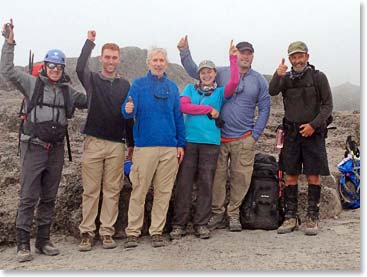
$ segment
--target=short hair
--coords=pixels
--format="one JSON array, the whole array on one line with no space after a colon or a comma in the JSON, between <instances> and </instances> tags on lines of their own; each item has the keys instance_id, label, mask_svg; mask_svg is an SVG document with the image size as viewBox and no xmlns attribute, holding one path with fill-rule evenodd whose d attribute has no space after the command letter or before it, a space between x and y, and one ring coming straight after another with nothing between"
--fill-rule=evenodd
<instances>
[{"instance_id":1,"label":"short hair","mask_svg":"<svg viewBox=\"0 0 367 277\"><path fill-rule=\"evenodd\" d=\"M103 55L103 51L106 49L115 50L113 51L118 51L119 56L121 53L119 46L115 43L105 43L102 48L101 53L101 55Z\"/></svg>"},{"instance_id":2,"label":"short hair","mask_svg":"<svg viewBox=\"0 0 367 277\"><path fill-rule=\"evenodd\" d=\"M149 67L149 63L153 56L154 55L158 53L159 53L163 54L168 65L169 61L167 56L167 52L166 49L158 47L152 47L148 50L146 62Z\"/></svg>"}]
</instances>

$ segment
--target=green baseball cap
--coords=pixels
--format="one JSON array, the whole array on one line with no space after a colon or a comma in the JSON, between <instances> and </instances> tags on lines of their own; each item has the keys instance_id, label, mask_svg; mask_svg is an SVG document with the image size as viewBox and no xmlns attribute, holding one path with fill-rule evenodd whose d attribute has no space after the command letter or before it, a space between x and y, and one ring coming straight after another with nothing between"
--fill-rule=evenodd
<instances>
[{"instance_id":1,"label":"green baseball cap","mask_svg":"<svg viewBox=\"0 0 367 277\"><path fill-rule=\"evenodd\" d=\"M213 62L209 60L203 60L202 63L201 61L197 70L198 74L199 73L201 69L206 68L212 69L216 69L216 67L214 63L215 62Z\"/></svg>"},{"instance_id":2,"label":"green baseball cap","mask_svg":"<svg viewBox=\"0 0 367 277\"><path fill-rule=\"evenodd\" d=\"M304 42L300 41L296 41L291 43L288 48L288 56L289 56L295 53L308 53L308 49L307 45Z\"/></svg>"}]
</instances>

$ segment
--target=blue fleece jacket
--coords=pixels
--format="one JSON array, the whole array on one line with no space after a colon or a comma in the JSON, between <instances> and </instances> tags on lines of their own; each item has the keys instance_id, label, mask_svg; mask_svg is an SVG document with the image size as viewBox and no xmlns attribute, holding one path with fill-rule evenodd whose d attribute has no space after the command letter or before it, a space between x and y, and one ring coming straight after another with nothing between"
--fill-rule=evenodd
<instances>
[{"instance_id":1,"label":"blue fleece jacket","mask_svg":"<svg viewBox=\"0 0 367 277\"><path fill-rule=\"evenodd\" d=\"M121 108L122 115L127 119L131 118L135 118L133 133L135 146L140 147L165 146L172 147L185 147L185 130L183 117L180 108L179 91L177 85L165 75L159 79L149 71L146 76L134 80L127 97ZM129 99L131 95L134 105L134 112L128 115L125 111L125 107Z\"/></svg>"},{"instance_id":2,"label":"blue fleece jacket","mask_svg":"<svg viewBox=\"0 0 367 277\"><path fill-rule=\"evenodd\" d=\"M270 97L268 89L268 84L264 77L259 73L251 69L248 72L240 77L240 82L231 98L223 105L220 116L225 122L224 126L221 130L221 137L226 138L237 138L242 136L248 131L252 131L252 135L257 141L265 129L270 113ZM180 50L181 61L187 73L192 77L198 79L197 66L193 60L189 49ZM217 75L216 79L218 86L224 86L230 81L230 67L217 67ZM256 107L258 107L258 115L256 119Z\"/></svg>"}]
</instances>

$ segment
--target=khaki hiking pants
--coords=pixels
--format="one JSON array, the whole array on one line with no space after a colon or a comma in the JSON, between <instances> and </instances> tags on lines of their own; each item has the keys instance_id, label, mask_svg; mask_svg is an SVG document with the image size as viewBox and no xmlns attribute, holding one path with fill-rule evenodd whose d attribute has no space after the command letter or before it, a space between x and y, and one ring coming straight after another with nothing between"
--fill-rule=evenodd
<instances>
[{"instance_id":1,"label":"khaki hiking pants","mask_svg":"<svg viewBox=\"0 0 367 277\"><path fill-rule=\"evenodd\" d=\"M239 217L239 209L246 194L250 186L253 169L255 150L255 140L252 136L248 136L247 138L224 143L221 143L216 172L215 174L212 193L212 214L224 214L226 209L225 205L226 197L226 189L228 169L229 167L229 183L230 185L229 202L227 206L227 215L230 217Z\"/></svg>"},{"instance_id":2,"label":"khaki hiking pants","mask_svg":"<svg viewBox=\"0 0 367 277\"><path fill-rule=\"evenodd\" d=\"M133 164L131 170L130 177L132 184L132 189L128 212L128 225L125 231L127 236L140 236L144 218L145 200L151 184L153 184L154 191L153 204L151 214L151 225L149 229L149 234L152 235L162 234L166 221L166 217L175 180L179 165L177 157L177 147L134 147Z\"/></svg>"},{"instance_id":3,"label":"khaki hiking pants","mask_svg":"<svg viewBox=\"0 0 367 277\"><path fill-rule=\"evenodd\" d=\"M99 235L113 235L115 231L113 227L116 221L118 214L119 195L123 184L123 166L125 155L125 145L122 143L114 142L90 136L86 136L84 143L84 149L82 159L82 179L83 183L82 208L83 219L79 227L80 233L88 233L94 237L96 229L95 221L98 213L98 209L101 189L103 194L100 218L101 226L100 224Z\"/></svg>"}]
</instances>

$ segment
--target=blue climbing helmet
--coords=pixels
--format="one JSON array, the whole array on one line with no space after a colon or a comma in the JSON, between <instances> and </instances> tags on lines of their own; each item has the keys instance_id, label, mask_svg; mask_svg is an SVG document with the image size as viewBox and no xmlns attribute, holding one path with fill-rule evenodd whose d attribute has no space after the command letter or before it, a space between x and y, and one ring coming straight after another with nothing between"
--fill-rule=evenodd
<instances>
[{"instance_id":1,"label":"blue climbing helmet","mask_svg":"<svg viewBox=\"0 0 367 277\"><path fill-rule=\"evenodd\" d=\"M48 62L53 63L65 65L65 54L60 50L56 49L52 49L48 51L44 59L44 62Z\"/></svg>"}]
</instances>

